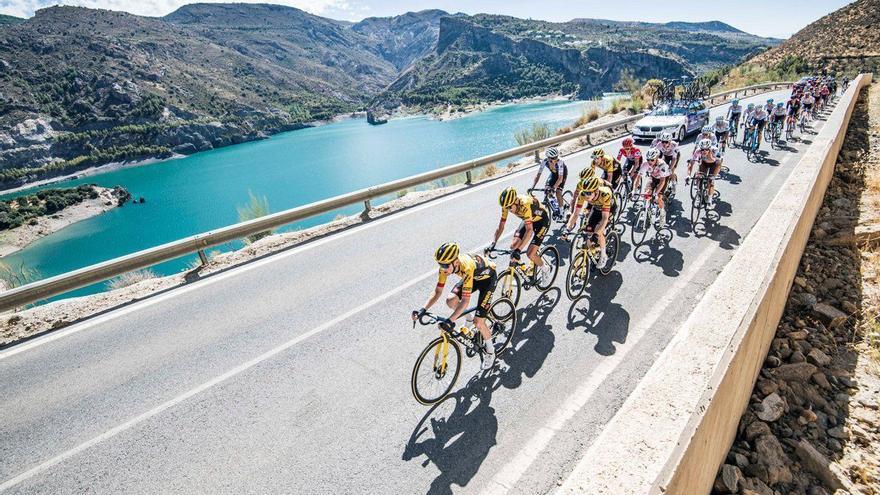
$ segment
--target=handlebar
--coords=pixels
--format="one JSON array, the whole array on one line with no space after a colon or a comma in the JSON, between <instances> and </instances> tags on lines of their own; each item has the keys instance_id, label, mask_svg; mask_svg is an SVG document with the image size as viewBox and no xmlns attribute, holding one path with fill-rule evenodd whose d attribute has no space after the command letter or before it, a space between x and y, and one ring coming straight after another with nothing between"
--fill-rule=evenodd
<instances>
[{"instance_id":1,"label":"handlebar","mask_svg":"<svg viewBox=\"0 0 880 495\"><path fill-rule=\"evenodd\" d=\"M440 316L426 311L426 312L420 315L417 320L419 324L427 326L439 323L448 319ZM413 327L415 327L415 322L414 320Z\"/></svg>"}]
</instances>

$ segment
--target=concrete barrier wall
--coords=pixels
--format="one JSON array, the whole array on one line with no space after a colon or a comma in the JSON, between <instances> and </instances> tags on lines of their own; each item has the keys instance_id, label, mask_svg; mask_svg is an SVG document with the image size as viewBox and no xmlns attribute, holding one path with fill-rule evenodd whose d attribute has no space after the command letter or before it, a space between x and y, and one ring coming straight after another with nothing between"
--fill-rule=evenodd
<instances>
[{"instance_id":1,"label":"concrete barrier wall","mask_svg":"<svg viewBox=\"0 0 880 495\"><path fill-rule=\"evenodd\" d=\"M870 83L871 75L862 75L851 85L786 182L723 271L709 289L686 322L560 488L559 493L635 493L696 494L709 492L719 467L733 441L740 416L747 407L751 391L771 343L814 220L821 205L860 89Z\"/></svg>"}]
</instances>

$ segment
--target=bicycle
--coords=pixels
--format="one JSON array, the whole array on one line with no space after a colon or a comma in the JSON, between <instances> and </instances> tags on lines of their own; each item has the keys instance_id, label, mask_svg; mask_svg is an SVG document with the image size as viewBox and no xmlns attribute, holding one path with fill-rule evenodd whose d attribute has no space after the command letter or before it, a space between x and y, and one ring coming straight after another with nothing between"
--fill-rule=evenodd
<instances>
[{"instance_id":1,"label":"bicycle","mask_svg":"<svg viewBox=\"0 0 880 495\"><path fill-rule=\"evenodd\" d=\"M738 136L738 132L739 124L738 126L739 117L732 117L729 122L728 130L728 134L732 148L736 146L736 139Z\"/></svg>"},{"instance_id":2,"label":"bicycle","mask_svg":"<svg viewBox=\"0 0 880 495\"><path fill-rule=\"evenodd\" d=\"M806 126L808 117L808 112L801 110L800 115L798 123L799 130L802 135L805 133Z\"/></svg>"},{"instance_id":3,"label":"bicycle","mask_svg":"<svg viewBox=\"0 0 880 495\"><path fill-rule=\"evenodd\" d=\"M786 142L792 140L795 125L795 121L794 116L788 116L786 119L786 131L785 129Z\"/></svg>"},{"instance_id":4,"label":"bicycle","mask_svg":"<svg viewBox=\"0 0 880 495\"><path fill-rule=\"evenodd\" d=\"M691 219L692 229L696 234L696 226L699 221L701 211L707 212L710 204L709 187L714 177L708 176L698 171L690 180L693 198L691 209Z\"/></svg>"},{"instance_id":5,"label":"bicycle","mask_svg":"<svg viewBox=\"0 0 880 495\"><path fill-rule=\"evenodd\" d=\"M634 204L633 220L630 231L632 243L636 246L641 246L644 242L648 231L653 226L655 230L659 230L657 223L660 215L659 206L654 199L655 191L651 193L647 193L647 186L650 182L650 176L643 176L641 183L641 190L639 194L639 199Z\"/></svg>"},{"instance_id":6,"label":"bicycle","mask_svg":"<svg viewBox=\"0 0 880 495\"><path fill-rule=\"evenodd\" d=\"M558 272L560 261L560 254L554 246L545 246L540 250L539 255L543 263L540 273L536 270L531 275L525 272L525 262L511 260L510 266L499 274L497 286L500 290L501 297L509 299L518 307L522 291L535 287L541 292L545 292L552 287ZM512 250L487 249L483 252L491 259L495 259L499 256L512 254Z\"/></svg>"},{"instance_id":7,"label":"bicycle","mask_svg":"<svg viewBox=\"0 0 880 495\"><path fill-rule=\"evenodd\" d=\"M534 196L533 192L541 192L545 193L541 202L544 208L550 215L551 225L554 221L556 222L565 221L565 213L568 208L568 204L556 205L555 189L551 188L531 188L526 191L533 196ZM565 200L564 195L562 200Z\"/></svg>"},{"instance_id":8,"label":"bicycle","mask_svg":"<svg viewBox=\"0 0 880 495\"><path fill-rule=\"evenodd\" d=\"M757 157L760 144L759 141L759 137L760 133L756 125L752 125L747 127L744 137L744 147L747 153L747 160L752 161L753 158Z\"/></svg>"},{"instance_id":9,"label":"bicycle","mask_svg":"<svg viewBox=\"0 0 880 495\"><path fill-rule=\"evenodd\" d=\"M420 404L427 405L438 403L447 397L457 381L461 370L461 355L463 346L467 357L480 356L481 362L485 354L483 338L475 326L466 325L448 331L441 329L440 336L431 341L420 354L415 363L411 378L411 390L414 397ZM491 305L486 319L493 336L493 345L496 356L508 347L516 331L517 322L515 305L509 299L503 298L497 300ZM417 319L421 325L429 325L438 324L446 319L432 313L426 312ZM464 312L463 316L476 311L476 306Z\"/></svg>"},{"instance_id":10,"label":"bicycle","mask_svg":"<svg viewBox=\"0 0 880 495\"><path fill-rule=\"evenodd\" d=\"M596 233L580 229L572 243L572 250L578 244L576 255L569 266L566 278L566 293L573 302L582 297L588 283L592 267L599 265L600 249L598 245L598 237ZM605 254L609 257L604 266L598 267L599 273L603 275L608 275L616 261L619 253L620 240L619 235L613 224L606 225L606 241Z\"/></svg>"}]
</instances>

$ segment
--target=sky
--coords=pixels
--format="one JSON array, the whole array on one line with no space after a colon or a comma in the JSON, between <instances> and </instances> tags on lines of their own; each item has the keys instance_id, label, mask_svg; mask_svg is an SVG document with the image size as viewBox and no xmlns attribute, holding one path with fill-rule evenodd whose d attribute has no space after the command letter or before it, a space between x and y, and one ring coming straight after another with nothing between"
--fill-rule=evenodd
<instances>
[{"instance_id":1,"label":"sky","mask_svg":"<svg viewBox=\"0 0 880 495\"><path fill-rule=\"evenodd\" d=\"M648 1L644 0L366 0L257 0L263 3L275 3L297 7L315 14L336 19L356 21L373 16L391 16L406 12L434 8L452 12L501 14L552 21L565 21L578 17L651 22L720 20L744 31L766 37L787 38L811 22L847 4L851 0L736 0L732 2L697 0ZM140 15L155 16L166 15L182 5L195 2L183 0L0 0L0 13L22 17L31 17L35 10L52 5L62 4L124 11ZM255 0L235 0L252 2Z\"/></svg>"}]
</instances>

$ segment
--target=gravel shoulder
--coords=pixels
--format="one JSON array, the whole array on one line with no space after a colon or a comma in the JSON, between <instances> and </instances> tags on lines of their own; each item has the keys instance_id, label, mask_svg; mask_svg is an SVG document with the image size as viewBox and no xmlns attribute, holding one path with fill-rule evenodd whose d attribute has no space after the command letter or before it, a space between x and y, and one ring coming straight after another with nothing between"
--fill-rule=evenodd
<instances>
[{"instance_id":1,"label":"gravel shoulder","mask_svg":"<svg viewBox=\"0 0 880 495\"><path fill-rule=\"evenodd\" d=\"M880 352L880 243L878 234L880 222L880 85L875 83L863 92L858 102L824 202L817 217L769 353L752 392L750 404L740 420L738 434L716 479L713 493L764 494L880 494Z\"/></svg>"}]
</instances>

